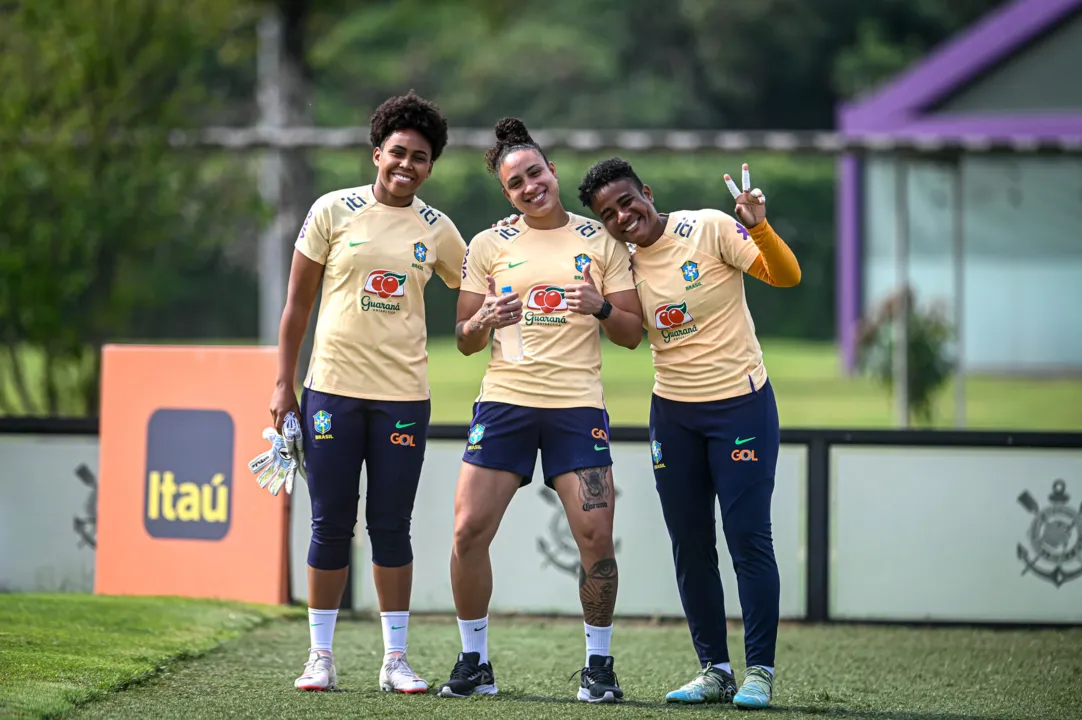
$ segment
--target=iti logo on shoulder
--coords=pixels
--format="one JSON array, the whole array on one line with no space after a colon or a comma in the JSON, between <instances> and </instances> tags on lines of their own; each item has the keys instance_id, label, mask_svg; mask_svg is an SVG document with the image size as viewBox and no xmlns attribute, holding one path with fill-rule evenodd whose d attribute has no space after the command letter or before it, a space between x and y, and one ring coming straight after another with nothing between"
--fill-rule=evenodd
<instances>
[{"instance_id":1,"label":"iti logo on shoulder","mask_svg":"<svg viewBox=\"0 0 1082 720\"><path fill-rule=\"evenodd\" d=\"M1018 497L1018 502L1033 515L1027 536L1032 554L1020 543L1017 547L1017 557L1024 565L1022 573L1032 572L1039 577L1054 584L1058 588L1065 583L1082 576L1082 505L1078 509L1070 505L1070 497L1066 492L1066 482L1057 478L1053 483L1048 505L1042 508L1027 490Z\"/></svg>"},{"instance_id":2,"label":"iti logo on shoulder","mask_svg":"<svg viewBox=\"0 0 1082 720\"><path fill-rule=\"evenodd\" d=\"M323 410L320 410L313 415L313 425L315 432L314 439L319 440L334 439L331 433L332 425L332 415Z\"/></svg>"},{"instance_id":3,"label":"iti logo on shoulder","mask_svg":"<svg viewBox=\"0 0 1082 720\"><path fill-rule=\"evenodd\" d=\"M473 425L470 430L468 436L468 450L473 450L480 449L480 444L485 432L485 426L479 423Z\"/></svg>"},{"instance_id":4,"label":"iti logo on shoulder","mask_svg":"<svg viewBox=\"0 0 1082 720\"><path fill-rule=\"evenodd\" d=\"M553 315L553 313L567 310L564 287L542 284L530 289L527 294L527 311L523 317L526 325L562 325L567 323L567 319L562 315Z\"/></svg>"},{"instance_id":5,"label":"iti logo on shoulder","mask_svg":"<svg viewBox=\"0 0 1082 720\"><path fill-rule=\"evenodd\" d=\"M364 285L364 294L361 298L360 303L362 311L370 311L392 313L397 312L401 306L397 303L381 302L386 299L403 297L405 293L405 285L407 277L404 273L398 273L388 270L375 270L369 273ZM381 300L374 300L368 295L376 295Z\"/></svg>"},{"instance_id":6,"label":"iti logo on shoulder","mask_svg":"<svg viewBox=\"0 0 1082 720\"><path fill-rule=\"evenodd\" d=\"M152 537L217 541L225 537L230 529L234 447L234 424L231 416L223 410L158 409L151 417L147 426L146 471L145 528Z\"/></svg>"}]
</instances>

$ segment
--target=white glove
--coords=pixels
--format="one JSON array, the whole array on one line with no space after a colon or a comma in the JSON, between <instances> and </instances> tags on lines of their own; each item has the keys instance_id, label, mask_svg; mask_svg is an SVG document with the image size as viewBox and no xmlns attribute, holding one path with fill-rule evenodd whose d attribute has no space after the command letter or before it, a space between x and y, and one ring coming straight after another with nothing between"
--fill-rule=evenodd
<instances>
[{"instance_id":1,"label":"white glove","mask_svg":"<svg viewBox=\"0 0 1082 720\"><path fill-rule=\"evenodd\" d=\"M303 480L306 476L303 456L301 428L295 414L291 412L287 414L283 424L283 434L279 434L274 428L267 427L263 433L263 438L271 443L271 448L249 462L249 469L257 478L260 488L266 488L276 497L284 484L287 494L291 494L295 478L299 473Z\"/></svg>"}]
</instances>

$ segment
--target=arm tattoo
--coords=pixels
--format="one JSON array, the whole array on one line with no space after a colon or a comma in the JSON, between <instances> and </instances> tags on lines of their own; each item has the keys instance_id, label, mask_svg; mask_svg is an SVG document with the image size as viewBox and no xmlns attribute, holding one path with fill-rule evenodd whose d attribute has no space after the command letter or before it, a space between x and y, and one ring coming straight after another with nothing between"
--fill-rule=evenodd
<instances>
[{"instance_id":1,"label":"arm tattoo","mask_svg":"<svg viewBox=\"0 0 1082 720\"><path fill-rule=\"evenodd\" d=\"M608 467L582 468L575 471L580 483L579 492L583 511L587 512L593 509L609 507L609 501L613 495L613 489L608 477Z\"/></svg>"},{"instance_id":2,"label":"arm tattoo","mask_svg":"<svg viewBox=\"0 0 1082 720\"><path fill-rule=\"evenodd\" d=\"M607 627L611 625L613 616L618 584L618 570L615 558L604 558L595 563L588 572L580 563L579 574L580 601L583 609L585 623L598 627Z\"/></svg>"},{"instance_id":3,"label":"arm tattoo","mask_svg":"<svg viewBox=\"0 0 1082 720\"><path fill-rule=\"evenodd\" d=\"M471 318L470 320L462 321L457 324L455 328L455 336L457 341L460 341L464 339L467 332L474 333L482 330L482 327L476 319Z\"/></svg>"}]
</instances>

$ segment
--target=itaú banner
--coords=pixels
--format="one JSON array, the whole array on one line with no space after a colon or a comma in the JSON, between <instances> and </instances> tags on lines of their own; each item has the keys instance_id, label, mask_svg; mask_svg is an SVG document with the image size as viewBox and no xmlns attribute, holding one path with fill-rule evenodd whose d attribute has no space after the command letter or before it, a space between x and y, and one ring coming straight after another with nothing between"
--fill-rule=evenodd
<instances>
[{"instance_id":1,"label":"ita\u00fa banner","mask_svg":"<svg viewBox=\"0 0 1082 720\"><path fill-rule=\"evenodd\" d=\"M835 447L831 451L830 616L835 619L1043 623L1082 622L1082 450L1003 448Z\"/></svg>"},{"instance_id":2,"label":"ita\u00fa banner","mask_svg":"<svg viewBox=\"0 0 1082 720\"><path fill-rule=\"evenodd\" d=\"M494 584L491 611L580 615L578 592L578 553L556 494L544 486L539 458L532 483L518 491L506 514L491 549ZM676 586L670 543L655 490L649 443L611 443L617 497L614 532L619 573L618 615L684 616ZM461 441L429 440L412 523L414 570L412 610L454 613L449 568L453 531L455 487L466 438ZM802 446L782 446L772 506L772 531L781 580L781 617L795 619L805 616L806 449ZM307 488L297 484L292 499L291 561L292 595L297 602L307 602L306 565L311 518ZM353 554L354 608L378 610L364 522L365 476L361 474L360 507ZM741 615L735 575L716 510L718 546L727 615L736 619Z\"/></svg>"}]
</instances>

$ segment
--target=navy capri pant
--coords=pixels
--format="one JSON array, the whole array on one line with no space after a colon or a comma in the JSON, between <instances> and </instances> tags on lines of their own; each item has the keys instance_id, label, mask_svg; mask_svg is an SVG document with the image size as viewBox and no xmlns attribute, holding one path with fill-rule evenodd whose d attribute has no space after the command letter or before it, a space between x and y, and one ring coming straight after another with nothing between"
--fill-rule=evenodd
<instances>
[{"instance_id":1,"label":"navy capri pant","mask_svg":"<svg viewBox=\"0 0 1082 720\"><path fill-rule=\"evenodd\" d=\"M361 467L368 469L365 515L374 564L385 567L399 567L410 564L413 558L410 535L411 518L423 463L431 408L430 401L381 401L351 398L305 389L302 394L301 403L307 476L312 509L312 534L307 565L320 570L335 570L347 567L358 514Z\"/></svg>"}]
</instances>

